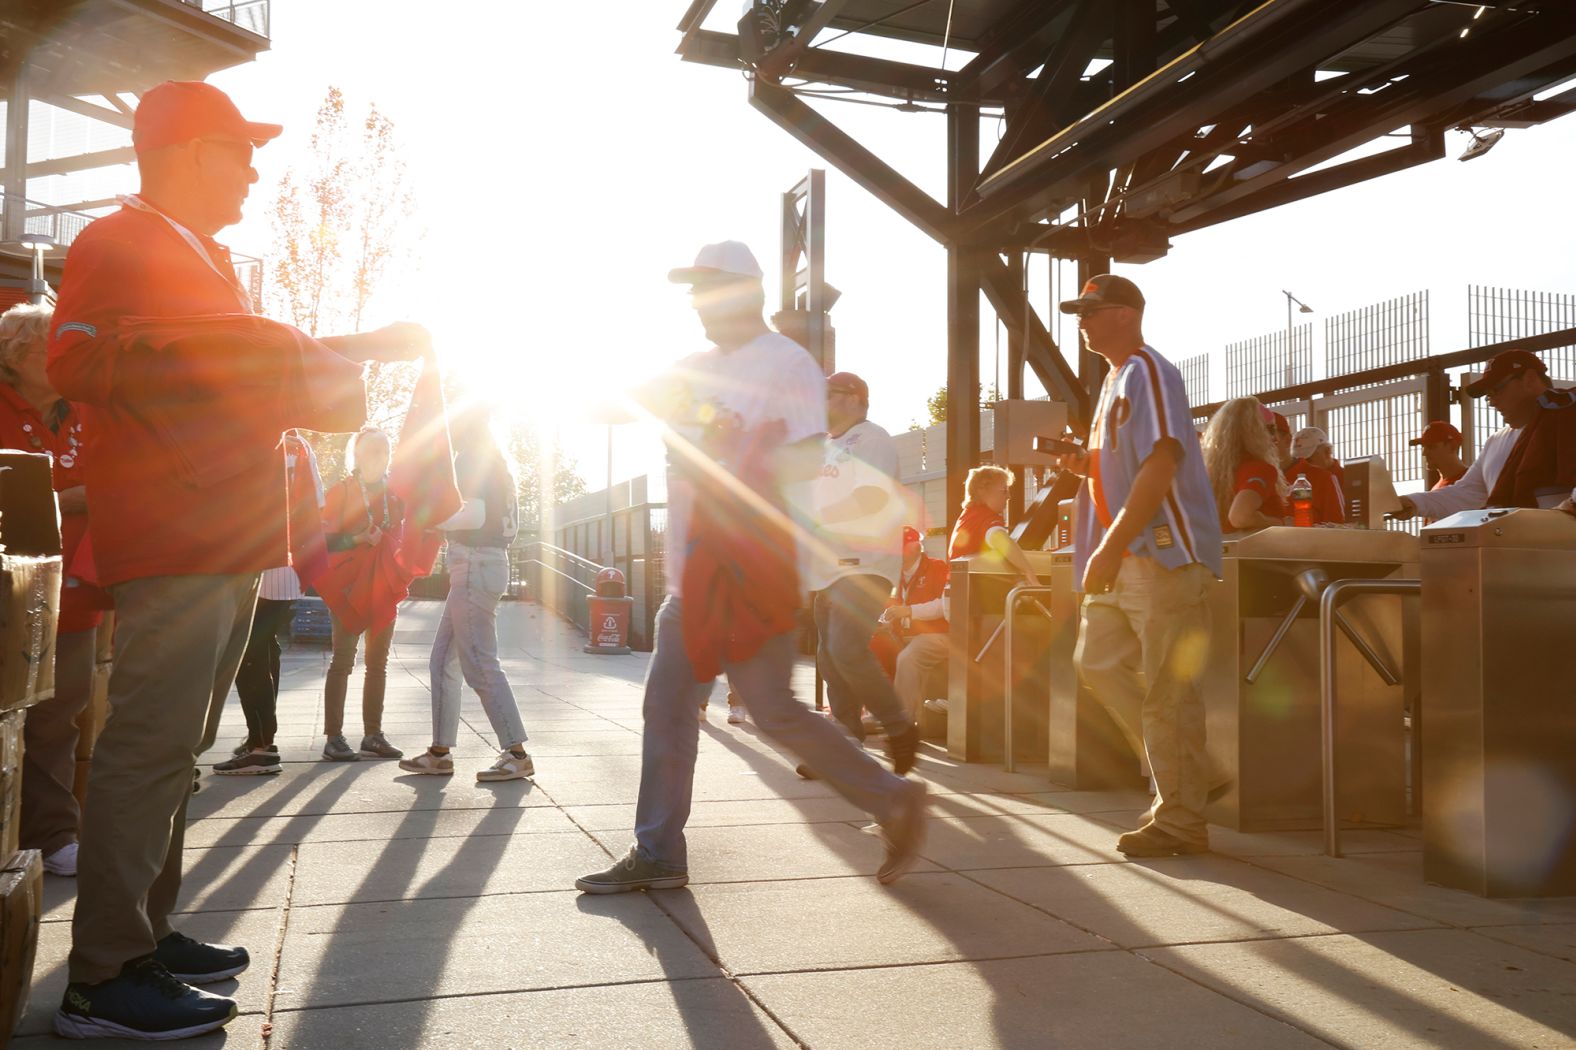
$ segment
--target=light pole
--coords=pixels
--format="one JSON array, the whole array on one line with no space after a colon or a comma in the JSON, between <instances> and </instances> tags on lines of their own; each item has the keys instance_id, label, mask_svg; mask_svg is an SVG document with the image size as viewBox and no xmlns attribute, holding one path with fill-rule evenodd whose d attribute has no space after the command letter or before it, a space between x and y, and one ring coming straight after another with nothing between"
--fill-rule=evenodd
<instances>
[{"instance_id":1,"label":"light pole","mask_svg":"<svg viewBox=\"0 0 1576 1050\"><path fill-rule=\"evenodd\" d=\"M1314 310L1289 292L1283 289L1283 293L1287 301L1287 357L1285 375L1285 387L1292 387L1295 383L1294 354L1294 323L1293 304L1300 308L1299 312L1305 314L1311 314Z\"/></svg>"},{"instance_id":2,"label":"light pole","mask_svg":"<svg viewBox=\"0 0 1576 1050\"><path fill-rule=\"evenodd\" d=\"M19 248L31 258L31 272L28 287L28 301L35 305L43 303L47 299L49 288L44 276L44 254L58 245L53 237L38 233L24 232L18 240L13 242L6 242L7 249L14 250Z\"/></svg>"}]
</instances>

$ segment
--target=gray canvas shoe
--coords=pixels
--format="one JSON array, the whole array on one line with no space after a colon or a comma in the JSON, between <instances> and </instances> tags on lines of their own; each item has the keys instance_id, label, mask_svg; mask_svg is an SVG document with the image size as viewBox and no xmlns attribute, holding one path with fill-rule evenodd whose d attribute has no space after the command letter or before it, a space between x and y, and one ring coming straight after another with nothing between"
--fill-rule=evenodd
<instances>
[{"instance_id":1,"label":"gray canvas shoe","mask_svg":"<svg viewBox=\"0 0 1576 1050\"><path fill-rule=\"evenodd\" d=\"M335 761L358 761L360 757L357 752L351 749L343 735L329 736L322 752L323 759Z\"/></svg>"},{"instance_id":2,"label":"gray canvas shoe","mask_svg":"<svg viewBox=\"0 0 1576 1050\"><path fill-rule=\"evenodd\" d=\"M575 887L583 893L608 894L645 890L676 889L685 886L688 881L688 872L661 864L643 855L638 846L631 846L628 853L606 870L585 875L575 881Z\"/></svg>"},{"instance_id":3,"label":"gray canvas shoe","mask_svg":"<svg viewBox=\"0 0 1576 1050\"><path fill-rule=\"evenodd\" d=\"M403 757L404 752L390 743L382 732L364 735L359 748L361 754L372 757L396 759Z\"/></svg>"}]
</instances>

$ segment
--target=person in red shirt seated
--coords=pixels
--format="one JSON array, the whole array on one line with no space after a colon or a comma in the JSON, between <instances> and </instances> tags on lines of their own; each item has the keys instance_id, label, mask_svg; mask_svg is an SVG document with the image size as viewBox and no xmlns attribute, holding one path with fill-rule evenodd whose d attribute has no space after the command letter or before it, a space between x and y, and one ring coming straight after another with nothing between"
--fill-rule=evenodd
<instances>
[{"instance_id":1,"label":"person in red shirt seated","mask_svg":"<svg viewBox=\"0 0 1576 1050\"><path fill-rule=\"evenodd\" d=\"M943 593L950 577L950 564L927 556L923 549L923 538L918 530L910 526L903 529L903 562L899 580L894 588L892 605L883 612L881 622L885 629L875 637L893 657L892 672L895 690L911 718L917 722L925 683L931 672L945 663L949 649L949 626L943 606Z\"/></svg>"},{"instance_id":2,"label":"person in red shirt seated","mask_svg":"<svg viewBox=\"0 0 1576 1050\"><path fill-rule=\"evenodd\" d=\"M1275 414L1262 406L1255 397L1242 397L1227 402L1212 418L1203 437L1202 447L1224 533L1239 532L1286 524L1287 507L1287 484L1277 465Z\"/></svg>"},{"instance_id":3,"label":"person in red shirt seated","mask_svg":"<svg viewBox=\"0 0 1576 1050\"><path fill-rule=\"evenodd\" d=\"M63 575L54 662L55 696L29 709L25 721L19 824L20 848L41 850L45 870L55 875L76 876L80 811L73 790L76 769L77 717L91 698L96 632L108 595L75 574L87 532L86 495L79 462L82 425L74 407L54 390L45 372L45 354L52 311L48 305L18 305L0 315L0 447L53 455L52 478L60 513Z\"/></svg>"},{"instance_id":4,"label":"person in red shirt seated","mask_svg":"<svg viewBox=\"0 0 1576 1050\"><path fill-rule=\"evenodd\" d=\"M1019 573L1029 584L1038 586L1040 582L1022 551L1008 533L1005 511L1013 478L1011 471L1001 466L985 465L971 470L966 479L964 505L949 540L948 557L952 560L986 554L999 558Z\"/></svg>"},{"instance_id":5,"label":"person in red shirt seated","mask_svg":"<svg viewBox=\"0 0 1576 1050\"><path fill-rule=\"evenodd\" d=\"M1292 452L1294 459L1284 472L1289 484L1300 475L1306 475L1312 487L1313 519L1315 524L1345 524L1346 518L1343 477L1339 463L1334 459L1332 446L1325 431L1317 427L1304 427L1293 437Z\"/></svg>"}]
</instances>

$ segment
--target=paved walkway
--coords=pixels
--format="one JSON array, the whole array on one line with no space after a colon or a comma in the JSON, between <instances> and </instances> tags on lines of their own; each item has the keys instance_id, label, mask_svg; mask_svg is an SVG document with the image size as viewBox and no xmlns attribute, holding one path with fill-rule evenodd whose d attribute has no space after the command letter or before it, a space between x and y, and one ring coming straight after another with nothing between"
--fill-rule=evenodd
<instances>
[{"instance_id":1,"label":"paved walkway","mask_svg":"<svg viewBox=\"0 0 1576 1050\"><path fill-rule=\"evenodd\" d=\"M289 651L280 714L286 773L275 778L204 778L188 830L183 932L251 947L255 964L239 981L215 987L238 996L244 1013L223 1035L185 1045L336 1050L415 1048L854 1048L1231 1047L1569 1047L1576 1044L1576 901L1492 902L1422 884L1419 839L1404 831L1347 834L1348 860L1322 858L1316 834L1241 835L1214 829L1215 855L1128 863L1112 847L1145 801L1134 794L1059 791L1041 776L954 764L932 749L918 766L934 793L934 822L922 865L890 889L872 878L883 852L858 813L820 784L805 781L752 727L728 727L720 689L702 729L688 891L581 897L570 883L628 845L638 780L642 656L586 657L568 628L530 606L508 605L502 624L506 666L519 691L538 772L537 781L478 786L471 773L494 757L484 715L471 695L453 780L401 775L391 762L319 762L323 649ZM386 732L410 752L430 741L426 656L439 606L412 602L402 616L390 678ZM32 1001L15 1048L39 1050L63 985L73 883L49 876ZM232 700L214 759L244 734L238 704Z\"/></svg>"}]
</instances>

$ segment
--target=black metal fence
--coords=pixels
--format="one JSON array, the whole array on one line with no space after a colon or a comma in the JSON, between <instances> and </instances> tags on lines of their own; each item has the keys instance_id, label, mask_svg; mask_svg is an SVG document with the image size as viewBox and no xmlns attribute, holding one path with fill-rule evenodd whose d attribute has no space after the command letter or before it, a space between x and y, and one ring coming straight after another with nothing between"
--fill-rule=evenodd
<instances>
[{"instance_id":1,"label":"black metal fence","mask_svg":"<svg viewBox=\"0 0 1576 1050\"><path fill-rule=\"evenodd\" d=\"M1175 363L1183 377L1189 404L1195 406L1209 401L1209 354L1205 353L1177 360Z\"/></svg>"},{"instance_id":2,"label":"black metal fence","mask_svg":"<svg viewBox=\"0 0 1576 1050\"><path fill-rule=\"evenodd\" d=\"M1231 344L1226 347L1228 397L1246 396L1256 391L1308 382L1313 378L1313 324L1303 324L1290 329Z\"/></svg>"},{"instance_id":3,"label":"black metal fence","mask_svg":"<svg viewBox=\"0 0 1576 1050\"><path fill-rule=\"evenodd\" d=\"M1427 357L1430 351L1429 293L1425 290L1333 316L1325 320L1325 348L1326 370L1329 376L1345 375L1378 367Z\"/></svg>"}]
</instances>

